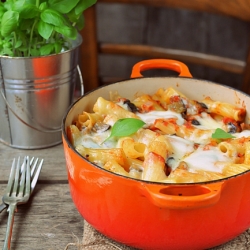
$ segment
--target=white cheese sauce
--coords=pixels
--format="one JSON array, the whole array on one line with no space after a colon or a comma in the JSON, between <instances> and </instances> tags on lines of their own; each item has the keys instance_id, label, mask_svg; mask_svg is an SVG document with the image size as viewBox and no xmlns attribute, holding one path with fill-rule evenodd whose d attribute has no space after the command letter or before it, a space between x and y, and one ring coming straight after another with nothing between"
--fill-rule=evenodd
<instances>
[{"instance_id":1,"label":"white cheese sauce","mask_svg":"<svg viewBox=\"0 0 250 250\"><path fill-rule=\"evenodd\" d=\"M156 119L168 119L172 118L176 119L177 124L179 125L183 125L185 121L182 116L181 114L171 111L167 110L169 111L152 111L145 113L136 113L136 115L142 119L147 125L152 125Z\"/></svg>"},{"instance_id":2,"label":"white cheese sauce","mask_svg":"<svg viewBox=\"0 0 250 250\"><path fill-rule=\"evenodd\" d=\"M238 133L231 134L237 138L248 137L250 137L250 130L243 130L242 132Z\"/></svg>"},{"instance_id":3,"label":"white cheese sauce","mask_svg":"<svg viewBox=\"0 0 250 250\"><path fill-rule=\"evenodd\" d=\"M195 151L191 154L183 159L188 165L189 167L189 171L202 170L208 171L217 172L221 173L222 169L219 168L216 164L216 162L232 162L231 158L229 157L225 154L221 152L218 148L214 147L210 147L209 150L203 149L205 148L201 146Z\"/></svg>"},{"instance_id":4,"label":"white cheese sauce","mask_svg":"<svg viewBox=\"0 0 250 250\"><path fill-rule=\"evenodd\" d=\"M113 138L108 139L110 140L104 141L109 137L110 133L110 130L100 133L97 133L85 134L77 142L78 145L82 145L87 148L94 148L98 149L104 148L102 149L109 148L116 148L117 142L118 141Z\"/></svg>"},{"instance_id":5,"label":"white cheese sauce","mask_svg":"<svg viewBox=\"0 0 250 250\"><path fill-rule=\"evenodd\" d=\"M194 116L196 120L201 124L199 125L192 125L195 127L204 130L220 128L222 129L223 125L223 123L215 120L208 114L204 112L202 112L201 115L197 116L199 115Z\"/></svg>"},{"instance_id":6,"label":"white cheese sauce","mask_svg":"<svg viewBox=\"0 0 250 250\"><path fill-rule=\"evenodd\" d=\"M194 143L190 141L184 139L177 136L174 136L166 135L173 151L169 156L174 158L172 160L168 162L168 165L174 170L179 164L183 157L188 155L194 151Z\"/></svg>"}]
</instances>

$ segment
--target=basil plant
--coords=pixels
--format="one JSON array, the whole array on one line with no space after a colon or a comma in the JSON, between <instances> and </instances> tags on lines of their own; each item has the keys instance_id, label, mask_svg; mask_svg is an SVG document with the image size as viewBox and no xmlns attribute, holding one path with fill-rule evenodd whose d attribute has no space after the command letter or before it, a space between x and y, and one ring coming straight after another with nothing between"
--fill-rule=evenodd
<instances>
[{"instance_id":1,"label":"basil plant","mask_svg":"<svg viewBox=\"0 0 250 250\"><path fill-rule=\"evenodd\" d=\"M60 53L61 52L70 49L72 41L76 39L79 31L84 27L84 19L83 12L88 8L95 4L97 0L6 0L0 4L0 55L4 55L14 57L24 57L41 56Z\"/></svg>"}]
</instances>

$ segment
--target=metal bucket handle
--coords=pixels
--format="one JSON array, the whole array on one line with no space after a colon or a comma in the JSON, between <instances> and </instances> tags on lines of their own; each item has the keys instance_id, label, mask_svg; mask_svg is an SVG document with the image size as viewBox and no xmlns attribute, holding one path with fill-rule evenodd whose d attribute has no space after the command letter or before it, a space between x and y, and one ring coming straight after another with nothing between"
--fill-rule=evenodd
<instances>
[{"instance_id":1,"label":"metal bucket handle","mask_svg":"<svg viewBox=\"0 0 250 250\"><path fill-rule=\"evenodd\" d=\"M10 105L7 100L2 90L2 88L0 91L3 98L7 106L16 117L19 120L27 126L31 128L40 132L50 133L59 132L61 131L61 128L55 129L49 129L51 130L44 129L40 129L32 126L25 121L21 118L15 112ZM79 77L80 83L81 97L84 93L84 88L82 75L81 70L78 64L77 66L77 70ZM31 120L33 120L32 117ZM35 123L37 122L35 121L34 121Z\"/></svg>"}]
</instances>

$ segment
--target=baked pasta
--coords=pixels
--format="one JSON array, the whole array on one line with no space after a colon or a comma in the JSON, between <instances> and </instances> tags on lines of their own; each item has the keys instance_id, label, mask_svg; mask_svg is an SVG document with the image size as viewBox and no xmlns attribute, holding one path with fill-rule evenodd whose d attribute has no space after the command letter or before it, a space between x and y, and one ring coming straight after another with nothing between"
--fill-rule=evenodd
<instances>
[{"instance_id":1,"label":"baked pasta","mask_svg":"<svg viewBox=\"0 0 250 250\"><path fill-rule=\"evenodd\" d=\"M125 176L147 181L169 183L189 183L209 181L220 179L241 173L250 169L250 134L249 125L244 123L246 112L245 108L235 106L228 103L224 103L207 97L200 101L190 99L175 89L171 87L166 89L158 89L153 95L143 94L136 96L133 100L129 100L116 93L110 93L110 100L99 97L94 104L92 112L83 111L67 129L68 136L72 144L79 153L88 160L109 171Z\"/></svg>"}]
</instances>

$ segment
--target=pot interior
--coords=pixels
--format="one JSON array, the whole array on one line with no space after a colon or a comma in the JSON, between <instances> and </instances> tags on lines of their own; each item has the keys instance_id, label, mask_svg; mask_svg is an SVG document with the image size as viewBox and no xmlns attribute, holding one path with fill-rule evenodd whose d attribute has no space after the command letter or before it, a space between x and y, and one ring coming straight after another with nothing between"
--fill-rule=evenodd
<instances>
[{"instance_id":1,"label":"pot interior","mask_svg":"<svg viewBox=\"0 0 250 250\"><path fill-rule=\"evenodd\" d=\"M177 77L156 77L152 78L135 78L115 83L101 87L84 95L71 106L63 121L63 134L69 145L70 143L66 135L66 128L76 119L77 115L84 111L93 112L93 106L99 96L109 100L110 98L110 92L118 92L120 96L130 99L134 99L135 95L146 94L152 95L160 88L165 88L172 87L183 94L188 98L192 100L202 101L205 97L209 97L215 101L219 101L229 103L237 106L246 108L247 114L245 122L249 124L249 115L248 115L250 104L250 97L246 94L235 89L208 81L191 78Z\"/></svg>"}]
</instances>

